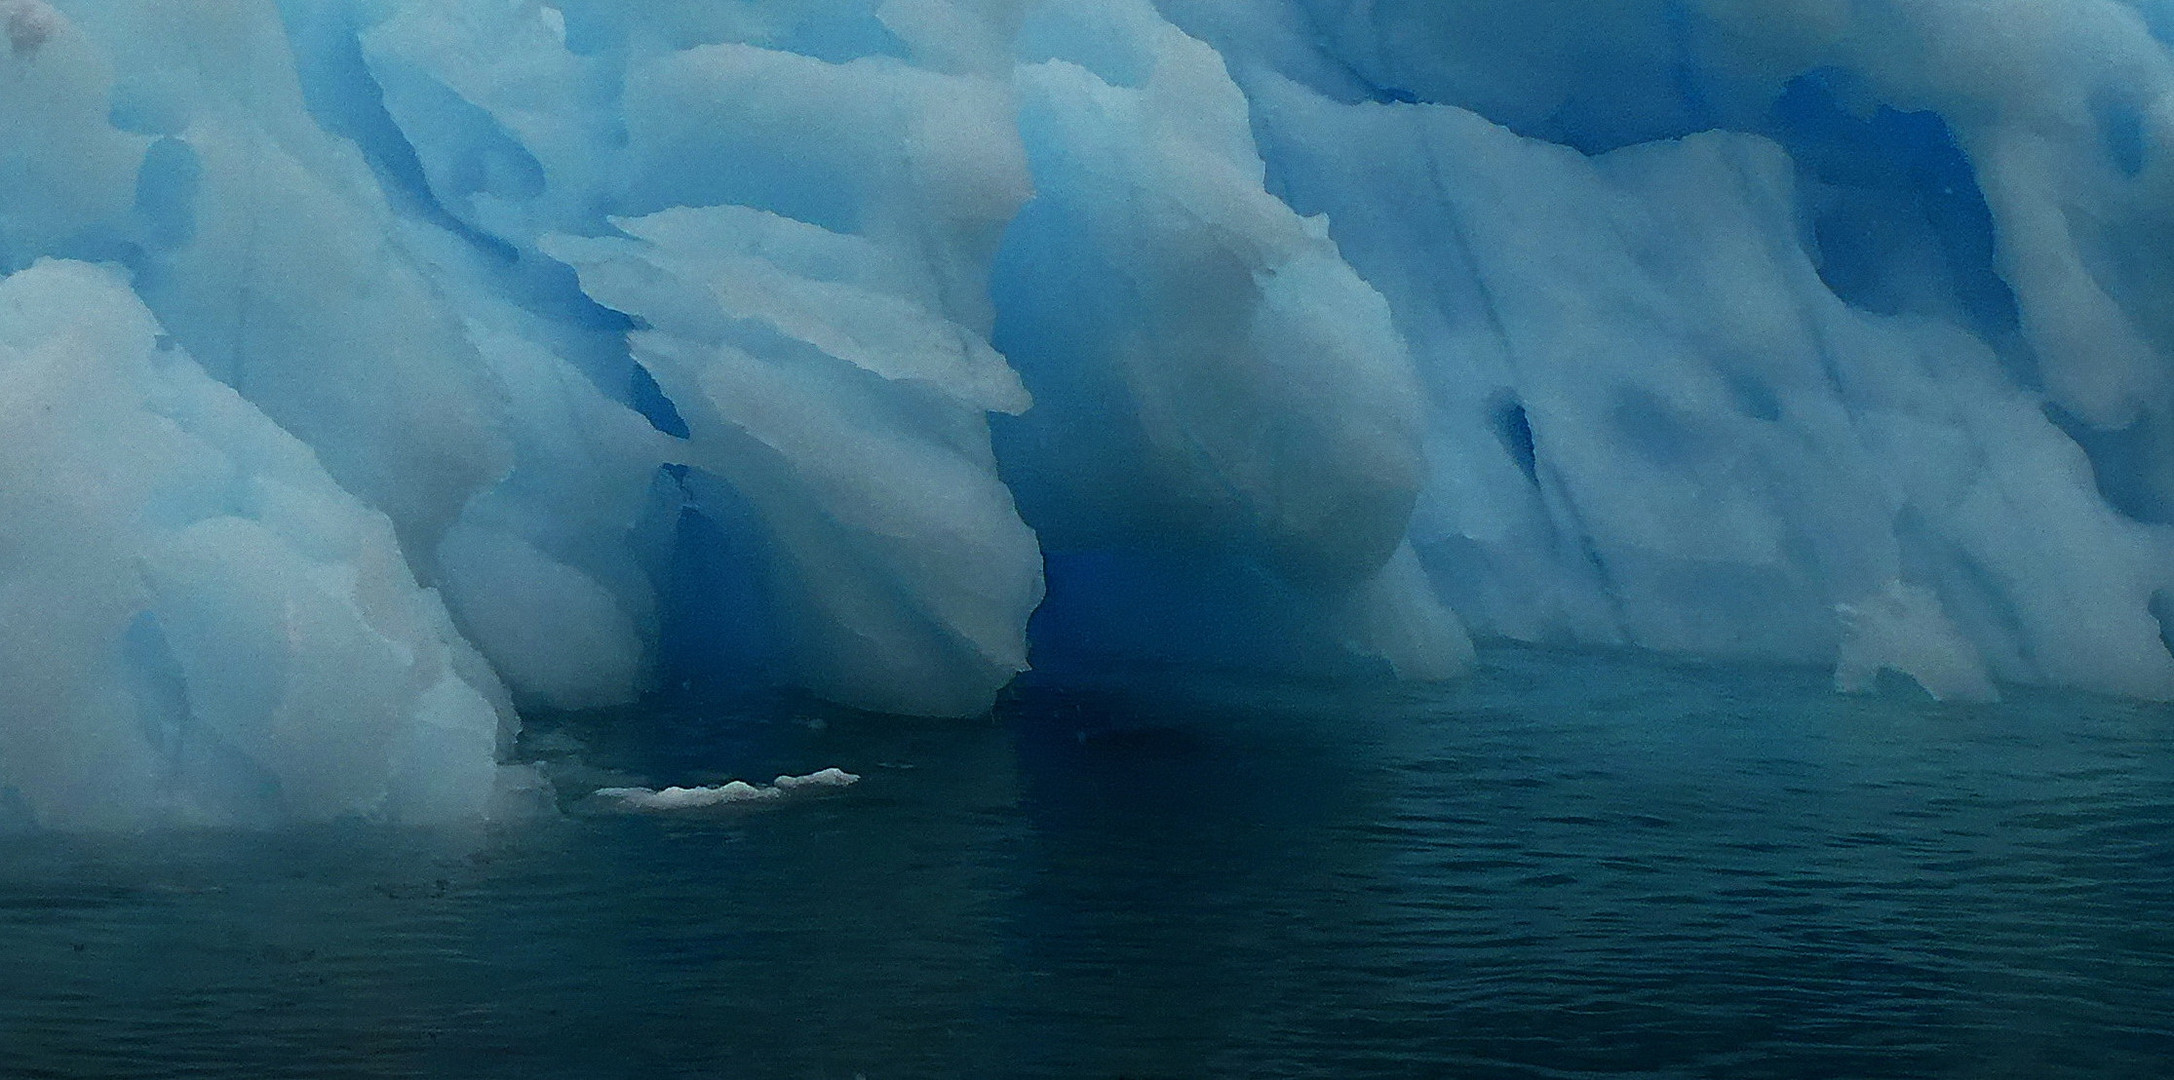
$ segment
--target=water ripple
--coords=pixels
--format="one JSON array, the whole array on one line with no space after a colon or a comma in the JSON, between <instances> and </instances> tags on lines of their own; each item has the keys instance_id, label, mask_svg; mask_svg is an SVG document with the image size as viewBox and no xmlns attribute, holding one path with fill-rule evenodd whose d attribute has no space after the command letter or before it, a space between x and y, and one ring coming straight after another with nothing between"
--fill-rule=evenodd
<instances>
[{"instance_id":1,"label":"water ripple","mask_svg":"<svg viewBox=\"0 0 2174 1080\"><path fill-rule=\"evenodd\" d=\"M268 837L0 838L0 1076L12 1077L1301 1077L2162 1077L2174 1051L2174 710L2021 690L1995 707L1833 696L1819 672L1737 671L1528 650L1493 650L1481 677L1446 688L1324 693L1313 687L1140 681L1112 690L1025 689L996 724L906 724L840 712L813 726L760 715L694 725L716 742L645 748L614 732L671 727L660 716L547 718L540 726L595 754L586 764L668 784L841 765L868 778L839 798L704 822L573 818L477 836L424 836L349 828Z\"/></svg>"}]
</instances>

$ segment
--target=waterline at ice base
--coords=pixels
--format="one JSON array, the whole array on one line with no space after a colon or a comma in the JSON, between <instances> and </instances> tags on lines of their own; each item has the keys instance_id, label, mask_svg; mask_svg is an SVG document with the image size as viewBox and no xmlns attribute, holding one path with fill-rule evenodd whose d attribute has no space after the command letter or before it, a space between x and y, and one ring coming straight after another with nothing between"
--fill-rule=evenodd
<instances>
[{"instance_id":1,"label":"waterline at ice base","mask_svg":"<svg viewBox=\"0 0 2174 1080\"><path fill-rule=\"evenodd\" d=\"M972 718L1023 675L1057 681L1125 667L1276 674L1333 686L1460 679L1478 640L1832 670L1835 689L1982 702L2040 686L2156 702L2174 696L2174 3L2149 0L568 0L0 0L0 827L63 830L481 820L532 804L543 781L515 749L522 719L679 696L788 691L874 714Z\"/></svg>"}]
</instances>

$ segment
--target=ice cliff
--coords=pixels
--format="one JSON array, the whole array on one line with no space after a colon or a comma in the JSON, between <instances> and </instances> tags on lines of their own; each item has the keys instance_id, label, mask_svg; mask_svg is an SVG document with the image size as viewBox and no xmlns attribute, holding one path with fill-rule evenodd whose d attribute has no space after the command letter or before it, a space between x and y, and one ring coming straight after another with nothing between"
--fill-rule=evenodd
<instances>
[{"instance_id":1,"label":"ice cliff","mask_svg":"<svg viewBox=\"0 0 2174 1080\"><path fill-rule=\"evenodd\" d=\"M301 0L0 0L0 822L88 825L468 818L489 812L518 707L610 706L652 689L787 685L875 711L971 715L1027 666L1120 657L1354 677L1453 677L1477 636L1831 665L1846 690L1895 670L1939 697L1988 697L2002 681L2174 699L2174 12L2164 0Z\"/></svg>"}]
</instances>

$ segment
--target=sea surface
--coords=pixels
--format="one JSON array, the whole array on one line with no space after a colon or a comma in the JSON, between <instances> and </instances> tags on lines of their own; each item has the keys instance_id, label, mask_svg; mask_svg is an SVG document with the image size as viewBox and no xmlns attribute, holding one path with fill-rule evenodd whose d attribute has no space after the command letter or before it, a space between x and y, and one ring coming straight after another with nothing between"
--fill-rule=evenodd
<instances>
[{"instance_id":1,"label":"sea surface","mask_svg":"<svg viewBox=\"0 0 2174 1080\"><path fill-rule=\"evenodd\" d=\"M1136 671L1094 688L1026 685L981 722L897 721L782 699L537 719L522 748L559 780L563 813L475 832L426 834L356 826L270 834L0 838L0 1077L452 1078L1265 1077L2165 1078L2174 1075L2174 708L2017 689L2000 705L1937 705L1904 687L1844 698L1820 671L1707 667L1620 656L1497 648L1474 678L1443 687L1327 687ZM578 797L598 785L714 784L836 766L864 777L847 790L698 813L610 815Z\"/></svg>"}]
</instances>

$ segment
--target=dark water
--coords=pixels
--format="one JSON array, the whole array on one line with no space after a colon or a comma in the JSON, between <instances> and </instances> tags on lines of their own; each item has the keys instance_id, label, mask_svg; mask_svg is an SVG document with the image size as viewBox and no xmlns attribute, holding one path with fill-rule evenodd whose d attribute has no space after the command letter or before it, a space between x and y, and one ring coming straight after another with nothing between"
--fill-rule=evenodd
<instances>
[{"instance_id":1,"label":"dark water","mask_svg":"<svg viewBox=\"0 0 2174 1080\"><path fill-rule=\"evenodd\" d=\"M2023 694L1991 708L1833 696L1817 672L1721 671L1517 650L1490 653L1478 679L1431 691L1140 684L1127 693L1027 690L988 723L904 723L785 707L740 717L689 709L540 726L529 746L573 778L573 754L665 784L842 766L867 777L846 793L705 818L575 816L471 836L395 835L367 830L124 841L0 839L0 1077L1425 1077L2174 1077L2174 710L2073 696Z\"/></svg>"}]
</instances>

